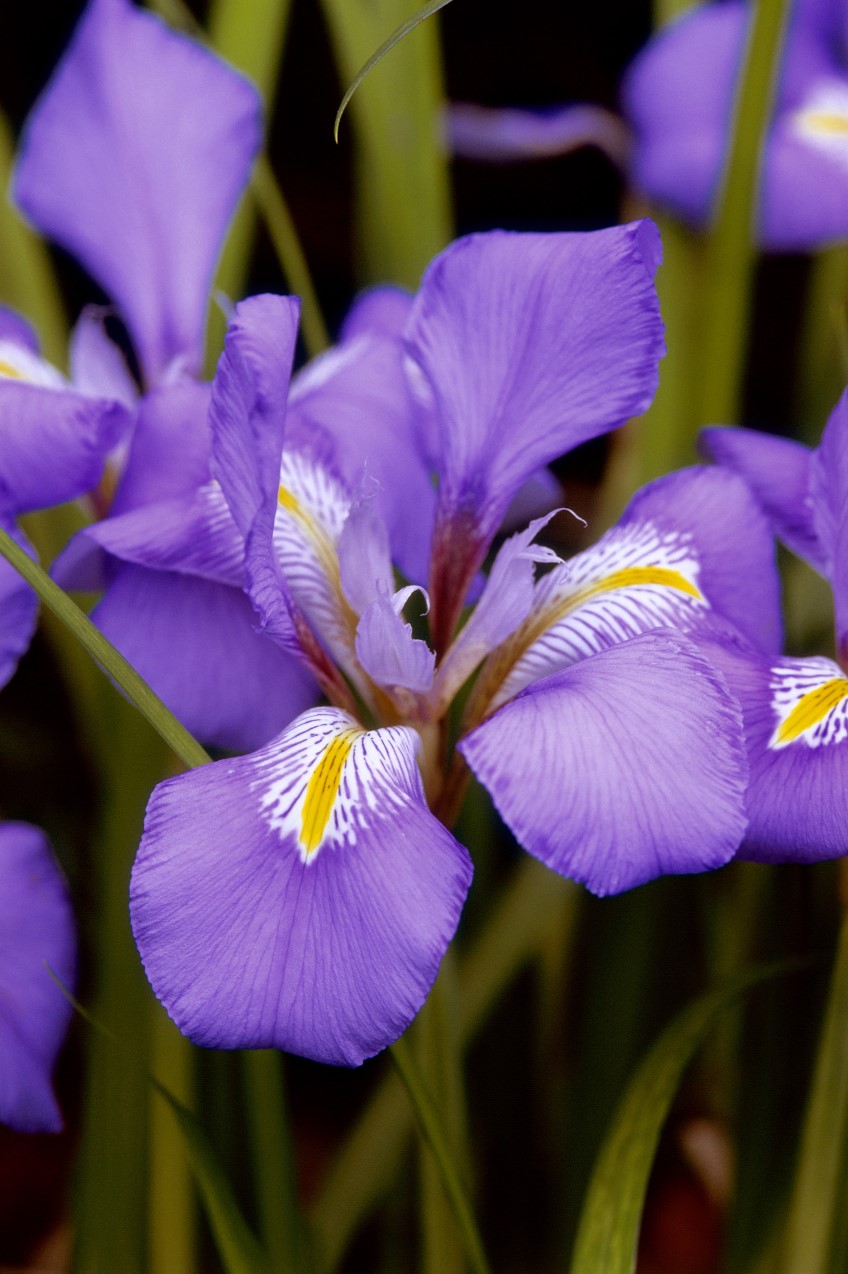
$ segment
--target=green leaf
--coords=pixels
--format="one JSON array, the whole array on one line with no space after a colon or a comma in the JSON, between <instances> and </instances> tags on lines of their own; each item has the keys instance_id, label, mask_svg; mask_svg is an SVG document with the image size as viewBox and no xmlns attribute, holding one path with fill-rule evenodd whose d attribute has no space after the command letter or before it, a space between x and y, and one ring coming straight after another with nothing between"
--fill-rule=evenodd
<instances>
[{"instance_id":1,"label":"green leaf","mask_svg":"<svg viewBox=\"0 0 848 1274\"><path fill-rule=\"evenodd\" d=\"M785 963L741 975L694 1003L668 1027L637 1070L614 1117L595 1166L584 1205L571 1264L571 1274L631 1274L635 1270L639 1228L649 1176L660 1132L685 1068L719 1016L747 990L766 979L799 966Z\"/></svg>"},{"instance_id":2,"label":"green leaf","mask_svg":"<svg viewBox=\"0 0 848 1274\"><path fill-rule=\"evenodd\" d=\"M346 92L338 109L334 123L334 138L338 143L338 132L341 119L351 99L361 83L380 61L402 40L419 25L448 4L451 0L430 0L424 6L397 27L393 32L366 61L354 78Z\"/></svg>"},{"instance_id":3,"label":"green leaf","mask_svg":"<svg viewBox=\"0 0 848 1274\"><path fill-rule=\"evenodd\" d=\"M233 1196L228 1182L198 1120L167 1088L154 1078L151 1082L172 1110L184 1137L190 1161L193 1168L212 1231L226 1274L270 1274L270 1264L244 1219Z\"/></svg>"}]
</instances>

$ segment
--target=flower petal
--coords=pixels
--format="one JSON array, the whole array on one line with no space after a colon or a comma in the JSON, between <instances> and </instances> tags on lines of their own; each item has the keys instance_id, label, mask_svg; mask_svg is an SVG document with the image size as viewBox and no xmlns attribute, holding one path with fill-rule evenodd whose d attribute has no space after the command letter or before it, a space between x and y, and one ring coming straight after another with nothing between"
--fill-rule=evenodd
<instances>
[{"instance_id":1,"label":"flower petal","mask_svg":"<svg viewBox=\"0 0 848 1274\"><path fill-rule=\"evenodd\" d=\"M0 496L7 507L21 513L65 502L91 490L98 482L108 453L129 425L130 417L119 403L88 398L74 392L42 387L3 379L0 383Z\"/></svg>"},{"instance_id":2,"label":"flower petal","mask_svg":"<svg viewBox=\"0 0 848 1274\"><path fill-rule=\"evenodd\" d=\"M125 358L119 348L106 333L105 320L111 312L103 307L87 306L83 310L71 333L69 355L72 380L75 389L87 395L115 400L130 408L134 406L139 396L138 389L130 373Z\"/></svg>"},{"instance_id":3,"label":"flower petal","mask_svg":"<svg viewBox=\"0 0 848 1274\"><path fill-rule=\"evenodd\" d=\"M224 233L244 185L261 138L260 101L251 85L200 45L168 29L160 20L124 0L90 0L68 49L27 122L15 182L15 199L39 228L75 255L118 305L130 331L148 385L158 382L176 358L193 374L200 370L207 298Z\"/></svg>"},{"instance_id":4,"label":"flower petal","mask_svg":"<svg viewBox=\"0 0 848 1274\"><path fill-rule=\"evenodd\" d=\"M239 589L184 575L121 563L91 617L190 731L207 744L239 751L262 745L317 698L318 690L299 663L255 631L255 617L249 602Z\"/></svg>"},{"instance_id":5,"label":"flower petal","mask_svg":"<svg viewBox=\"0 0 848 1274\"><path fill-rule=\"evenodd\" d=\"M122 514L140 506L188 494L210 478L211 436L208 423L210 392L208 385L182 383L157 389L145 395L140 404L127 461L110 510L113 515Z\"/></svg>"},{"instance_id":6,"label":"flower petal","mask_svg":"<svg viewBox=\"0 0 848 1274\"><path fill-rule=\"evenodd\" d=\"M661 256L656 228L647 221L586 234L516 234L497 232L460 239L434 260L425 275L407 330L408 351L430 382L441 432L440 484L430 592L435 612L446 610L453 621L469 583L514 493L537 468L582 442L611 430L647 407L657 384L657 365L663 351L662 326L652 277ZM436 615L435 627L453 627Z\"/></svg>"},{"instance_id":7,"label":"flower petal","mask_svg":"<svg viewBox=\"0 0 848 1274\"><path fill-rule=\"evenodd\" d=\"M773 531L790 549L820 570L824 567L825 555L816 530L809 488L812 453L808 447L789 439L740 428L714 427L700 431L699 449L719 464L735 472L746 482L769 521Z\"/></svg>"},{"instance_id":8,"label":"flower petal","mask_svg":"<svg viewBox=\"0 0 848 1274\"><path fill-rule=\"evenodd\" d=\"M746 799L749 828L739 855L743 858L771 862L812 862L848 854L845 811L848 800L848 681L839 666L825 658L767 660L755 652L726 643L707 646L709 657L724 672L733 693L742 705L751 778Z\"/></svg>"},{"instance_id":9,"label":"flower petal","mask_svg":"<svg viewBox=\"0 0 848 1274\"><path fill-rule=\"evenodd\" d=\"M543 862L600 894L619 892L666 873L687 873L719 867L733 855L745 831L744 800L746 769L740 714L721 677L694 645L679 635L653 633L621 644L527 688L458 745L520 843Z\"/></svg>"},{"instance_id":10,"label":"flower petal","mask_svg":"<svg viewBox=\"0 0 848 1274\"><path fill-rule=\"evenodd\" d=\"M628 139L625 125L616 115L598 106L574 104L543 110L527 110L512 108L493 108L467 103L451 103L448 109L447 120L448 143L451 151L457 157L479 161L510 163L548 158L570 153L585 146L597 146L618 166L623 167L627 155Z\"/></svg>"},{"instance_id":11,"label":"flower petal","mask_svg":"<svg viewBox=\"0 0 848 1274\"><path fill-rule=\"evenodd\" d=\"M20 658L26 650L35 629L38 611L38 602L35 592L6 560L2 559L0 563L0 687L4 686L12 676ZM34 556L33 551L23 536L8 519L0 515L0 525L23 547Z\"/></svg>"},{"instance_id":12,"label":"flower petal","mask_svg":"<svg viewBox=\"0 0 848 1274\"><path fill-rule=\"evenodd\" d=\"M273 743L253 755L207 766L158 785L151 799L132 880L131 909L134 932L151 985L181 1030L199 1044L215 1047L277 1047L328 1063L355 1066L396 1039L418 1011L435 978L442 955L455 930L472 872L467 853L427 809L415 760L416 734L403 726L365 733L349 716L334 709L318 709L301 717Z\"/></svg>"},{"instance_id":13,"label":"flower petal","mask_svg":"<svg viewBox=\"0 0 848 1274\"><path fill-rule=\"evenodd\" d=\"M415 694L426 694L432 687L435 657L425 641L413 637L411 625L405 622L387 593L373 601L363 612L357 628L355 647L360 663L375 683L389 691L407 690Z\"/></svg>"},{"instance_id":14,"label":"flower petal","mask_svg":"<svg viewBox=\"0 0 848 1274\"><path fill-rule=\"evenodd\" d=\"M9 822L0 825L0 1121L24 1132L60 1131L63 1121L51 1087L51 1073L71 1015L71 1005L47 970L51 970L66 988L73 988L75 969L75 946L73 922L67 890L43 832L26 824Z\"/></svg>"}]
</instances>

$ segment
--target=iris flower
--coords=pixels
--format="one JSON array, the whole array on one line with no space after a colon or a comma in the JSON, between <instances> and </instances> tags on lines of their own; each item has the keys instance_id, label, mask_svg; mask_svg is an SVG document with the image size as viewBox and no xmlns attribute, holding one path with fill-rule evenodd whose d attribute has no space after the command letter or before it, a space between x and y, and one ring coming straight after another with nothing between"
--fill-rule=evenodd
<instances>
[{"instance_id":1,"label":"iris flower","mask_svg":"<svg viewBox=\"0 0 848 1274\"><path fill-rule=\"evenodd\" d=\"M561 153L589 144L598 146L626 171L635 191L697 229L709 224L728 147L738 80L754 6L744 0L725 0L692 8L658 32L632 62L622 84L622 111L631 134L629 147L620 121L601 108L578 104L542 111L497 110L461 105L451 108L448 125L450 143L456 153L469 158L494 161L530 159ZM798 0L793 6L773 112L765 145L758 236L763 247L785 251L811 250L848 237L848 50L843 9L833 0Z\"/></svg>"},{"instance_id":2,"label":"iris flower","mask_svg":"<svg viewBox=\"0 0 848 1274\"><path fill-rule=\"evenodd\" d=\"M703 447L710 456L745 479L777 537L828 580L834 595L836 657L769 658L727 641L713 652L743 707L751 778L747 803L750 826L740 853L746 857L768 861L812 861L844 855L848 850L845 815L848 792L848 504L848 396L843 395L826 425L819 447L812 450L796 442L743 429L713 428L703 432Z\"/></svg>"},{"instance_id":3,"label":"iris flower","mask_svg":"<svg viewBox=\"0 0 848 1274\"><path fill-rule=\"evenodd\" d=\"M72 987L75 968L75 938L67 890L43 832L24 823L7 822L0 824L0 1121L24 1132L58 1131L63 1124L51 1085L51 1073L71 1015L71 1005L48 970L66 987Z\"/></svg>"},{"instance_id":4,"label":"iris flower","mask_svg":"<svg viewBox=\"0 0 848 1274\"><path fill-rule=\"evenodd\" d=\"M643 491L599 545L566 564L538 541L549 514L491 548L510 501L537 467L645 409L653 392L663 340L653 284L659 241L650 222L585 235L487 234L457 241L432 263L411 306L400 294L377 292L354 314L343 341L288 385L298 313L295 299L267 296L245 300L235 311L211 394L215 482L154 518L123 522L123 552L214 576L242 558L247 587L264 635L303 662L326 696L259 751L205 766L158 785L151 798L130 888L133 930L151 985L181 1030L201 1045L219 1047L279 1047L325 1062L356 1065L394 1040L419 1010L458 922L472 871L469 855L448 828L470 775L482 782L520 843L549 866L607 894L667 873L700 871L728 861L744 833L745 760L738 706L697 642L719 617L765 650L780 646L776 580L766 522L738 477L715 470L683 473ZM388 412L396 377L405 376L418 409L414 420Z\"/></svg>"},{"instance_id":5,"label":"iris flower","mask_svg":"<svg viewBox=\"0 0 848 1274\"><path fill-rule=\"evenodd\" d=\"M126 327L142 389L129 382L118 350L105 336L102 318L86 317L71 348L75 385L92 399L120 396L133 403L133 435L110 511L115 518L189 492L210 478L209 387L199 381L208 302L217 256L261 141L261 104L253 86L208 51L126 0L90 0L60 63L29 118L21 142L12 195L33 223L72 254L105 291ZM265 741L308 702L308 678L277 649L256 639L240 576L224 581L147 568L110 553L94 535L79 537L53 570L62 586L105 593L91 616L191 730L209 743L239 749ZM189 627L205 637L185 645Z\"/></svg>"}]
</instances>

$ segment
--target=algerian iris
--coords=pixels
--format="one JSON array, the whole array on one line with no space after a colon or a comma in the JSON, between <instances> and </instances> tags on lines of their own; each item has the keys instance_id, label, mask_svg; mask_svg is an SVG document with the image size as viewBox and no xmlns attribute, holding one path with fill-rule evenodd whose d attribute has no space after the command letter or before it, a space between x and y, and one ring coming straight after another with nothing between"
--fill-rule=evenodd
<instances>
[{"instance_id":1,"label":"algerian iris","mask_svg":"<svg viewBox=\"0 0 848 1274\"><path fill-rule=\"evenodd\" d=\"M491 548L509 505L549 461L646 408L655 386L663 336L652 278L658 259L657 232L645 222L586 235L486 234L457 241L432 263L414 300L388 290L372 293L353 311L338 346L289 382L298 307L293 298L260 295L236 307L210 397L214 479L188 495L104 523L101 541L130 561L206 579L243 578L263 635L308 668L317 702L260 750L167 780L153 792L131 881L132 925L151 985L181 1029L199 1044L218 1047L280 1047L326 1062L355 1065L396 1039L423 1003L458 921L471 878L470 856L449 829L465 784L475 774L522 845L550 866L608 894L670 872L695 872L727 862L743 836L746 769L739 708L697 642L713 623L735 623L765 651L780 644L776 580L766 524L739 478L717 471L683 473L645 490L597 547L567 563L538 541L550 514ZM731 572L724 560L730 542L740 546ZM186 624L186 643L206 638Z\"/></svg>"}]
</instances>

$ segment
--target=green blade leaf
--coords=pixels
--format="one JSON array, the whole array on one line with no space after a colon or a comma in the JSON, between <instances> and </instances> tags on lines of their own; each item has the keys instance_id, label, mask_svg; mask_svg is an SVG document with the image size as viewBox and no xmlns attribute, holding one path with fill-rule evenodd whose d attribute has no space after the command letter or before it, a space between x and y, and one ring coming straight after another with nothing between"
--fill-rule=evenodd
<instances>
[{"instance_id":1,"label":"green blade leaf","mask_svg":"<svg viewBox=\"0 0 848 1274\"><path fill-rule=\"evenodd\" d=\"M228 1182L199 1122L189 1109L173 1096L167 1088L154 1078L152 1082L157 1091L171 1108L184 1137L189 1157L211 1228L226 1274L270 1274L270 1266L261 1248L247 1225L233 1196Z\"/></svg>"},{"instance_id":2,"label":"green blade leaf","mask_svg":"<svg viewBox=\"0 0 848 1274\"><path fill-rule=\"evenodd\" d=\"M338 132L341 119L351 99L361 83L381 60L402 40L419 25L448 4L451 0L430 0L424 6L397 27L394 31L367 60L354 78L346 92L338 109L334 123L334 138L338 143Z\"/></svg>"},{"instance_id":3,"label":"green blade leaf","mask_svg":"<svg viewBox=\"0 0 848 1274\"><path fill-rule=\"evenodd\" d=\"M618 1108L595 1165L582 1214L571 1265L571 1274L631 1274L635 1270L639 1228L649 1176L660 1132L686 1066L720 1014L728 1008L747 990L768 978L799 966L785 963L740 975L694 1003L669 1026L638 1068Z\"/></svg>"}]
</instances>

